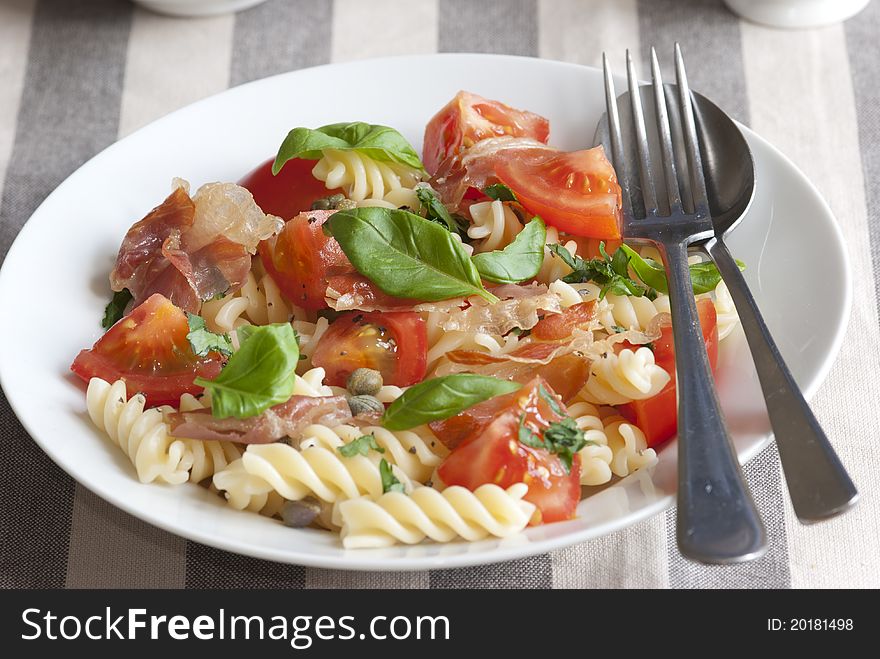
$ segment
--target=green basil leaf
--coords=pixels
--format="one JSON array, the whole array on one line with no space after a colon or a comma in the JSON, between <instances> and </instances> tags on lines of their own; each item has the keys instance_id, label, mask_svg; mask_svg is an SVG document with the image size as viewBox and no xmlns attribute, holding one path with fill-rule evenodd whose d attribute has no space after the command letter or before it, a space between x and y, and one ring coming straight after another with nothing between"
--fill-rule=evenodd
<instances>
[{"instance_id":1,"label":"green basil leaf","mask_svg":"<svg viewBox=\"0 0 880 659\"><path fill-rule=\"evenodd\" d=\"M131 293L126 287L121 291L115 292L109 303L106 305L104 315L101 324L102 328L106 330L111 327L123 317L125 308L133 298Z\"/></svg>"},{"instance_id":2,"label":"green basil leaf","mask_svg":"<svg viewBox=\"0 0 880 659\"><path fill-rule=\"evenodd\" d=\"M554 413L560 416L564 416L565 412L556 396L552 394L545 388L543 384L539 384L538 392L541 397L548 405Z\"/></svg>"},{"instance_id":3,"label":"green basil leaf","mask_svg":"<svg viewBox=\"0 0 880 659\"><path fill-rule=\"evenodd\" d=\"M418 299L424 301L437 301L477 294L492 303L498 299L483 288L479 273L462 245L451 233L435 223L403 210L372 207L367 207L335 212L325 224L357 271L371 280L385 293L397 297Z\"/></svg>"},{"instance_id":4,"label":"green basil leaf","mask_svg":"<svg viewBox=\"0 0 880 659\"><path fill-rule=\"evenodd\" d=\"M359 122L329 124L318 129L296 128L290 131L281 145L272 167L273 174L277 174L288 160L297 158L312 159L319 159L324 149L355 150L377 161L394 162L425 171L416 151L399 132L389 127Z\"/></svg>"},{"instance_id":5,"label":"green basil leaf","mask_svg":"<svg viewBox=\"0 0 880 659\"><path fill-rule=\"evenodd\" d=\"M187 313L189 331L186 337L194 353L198 356L205 356L211 352L217 352L226 356L231 355L233 351L232 343L228 334L217 334L210 331L206 328L206 321L201 317L195 314Z\"/></svg>"},{"instance_id":6,"label":"green basil leaf","mask_svg":"<svg viewBox=\"0 0 880 659\"><path fill-rule=\"evenodd\" d=\"M382 425L391 430L406 430L417 426L451 417L472 406L494 397L515 391L520 388L520 384L487 376L463 373L430 379L410 387L388 407L382 418Z\"/></svg>"},{"instance_id":7,"label":"green basil leaf","mask_svg":"<svg viewBox=\"0 0 880 659\"><path fill-rule=\"evenodd\" d=\"M380 460L379 466L380 476L384 493L393 492L405 492L405 487L394 475L391 466L384 458Z\"/></svg>"},{"instance_id":8,"label":"green basil leaf","mask_svg":"<svg viewBox=\"0 0 880 659\"><path fill-rule=\"evenodd\" d=\"M645 296L653 300L656 296L656 292L639 284L630 278L626 269L627 254L618 250L613 257L609 256L605 250L604 242L600 242L599 247L601 257L586 260L578 256L572 256L563 246L556 244L547 245L551 252L562 259L574 271L563 277L563 281L570 283L578 283L593 281L602 286L600 293L600 299L604 298L606 294L611 293L617 295Z\"/></svg>"},{"instance_id":9,"label":"green basil leaf","mask_svg":"<svg viewBox=\"0 0 880 659\"><path fill-rule=\"evenodd\" d=\"M195 383L205 388L211 395L213 417L218 418L234 417L245 418L259 415L268 408L288 401L293 393L296 378L295 369L299 360L299 350L295 334L289 322L256 327L245 331L246 338L215 380L196 378Z\"/></svg>"},{"instance_id":10,"label":"green basil leaf","mask_svg":"<svg viewBox=\"0 0 880 659\"><path fill-rule=\"evenodd\" d=\"M496 183L485 188L483 191L487 196L494 200L498 200L504 202L518 202L518 199L515 193L506 185L502 183Z\"/></svg>"},{"instance_id":11,"label":"green basil leaf","mask_svg":"<svg viewBox=\"0 0 880 659\"><path fill-rule=\"evenodd\" d=\"M546 449L546 445L539 435L538 435L525 425L525 413L521 417L518 429L518 441L528 447L540 449Z\"/></svg>"},{"instance_id":12,"label":"green basil leaf","mask_svg":"<svg viewBox=\"0 0 880 659\"><path fill-rule=\"evenodd\" d=\"M542 219L536 215L504 250L496 250L473 255L472 260L483 279L497 283L517 283L536 277L543 263L546 238L546 228Z\"/></svg>"},{"instance_id":13,"label":"green basil leaf","mask_svg":"<svg viewBox=\"0 0 880 659\"><path fill-rule=\"evenodd\" d=\"M652 259L646 259L624 243L620 248L630 257L629 265L640 279L647 285L663 293L668 293L668 286L665 269L662 264L658 263ZM713 291L721 280L721 276L715 264L710 261L691 264L689 268L694 294L697 295ZM747 266L741 261L737 260L736 262L741 271Z\"/></svg>"},{"instance_id":14,"label":"green basil leaf","mask_svg":"<svg viewBox=\"0 0 880 659\"><path fill-rule=\"evenodd\" d=\"M338 447L337 450L343 457L352 457L356 455L360 455L367 456L370 450L374 450L380 453L384 453L385 449L379 446L374 435L370 434L359 437L345 445Z\"/></svg>"},{"instance_id":15,"label":"green basil leaf","mask_svg":"<svg viewBox=\"0 0 880 659\"><path fill-rule=\"evenodd\" d=\"M426 219L442 224L451 232L458 233L461 235L466 235L466 227L454 217L450 213L446 207L432 189L425 187L418 187L416 190L416 195L422 205L426 210Z\"/></svg>"}]
</instances>

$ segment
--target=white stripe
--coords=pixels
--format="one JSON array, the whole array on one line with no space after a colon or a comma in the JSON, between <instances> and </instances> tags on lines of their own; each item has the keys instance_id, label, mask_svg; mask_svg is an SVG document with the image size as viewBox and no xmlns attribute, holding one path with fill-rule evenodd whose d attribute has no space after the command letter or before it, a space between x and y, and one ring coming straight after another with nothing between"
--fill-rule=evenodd
<instances>
[{"instance_id":1,"label":"white stripe","mask_svg":"<svg viewBox=\"0 0 880 659\"><path fill-rule=\"evenodd\" d=\"M119 133L121 137L174 110L200 99L223 90L228 86L234 23L234 14L228 14L216 17L184 20L165 17L139 9L135 11L129 44L120 119Z\"/></svg>"},{"instance_id":2,"label":"white stripe","mask_svg":"<svg viewBox=\"0 0 880 659\"><path fill-rule=\"evenodd\" d=\"M146 124L178 108L228 87L234 18L232 14L213 18L183 20L164 17L139 9L134 14L128 49L120 115L119 136L123 137ZM68 563L67 587L104 587L184 587L186 569L185 540L134 519L122 511L100 500L77 483L75 497ZM104 549L125 547L123 552Z\"/></svg>"},{"instance_id":3,"label":"white stripe","mask_svg":"<svg viewBox=\"0 0 880 659\"><path fill-rule=\"evenodd\" d=\"M553 588L609 588L632 587L655 588L668 586L668 570L665 514L660 514L634 526L580 545L551 552ZM596 0L587 6L580 0L538 0L540 57L601 67L602 51L607 52L613 69L620 75L625 69L625 52L627 48L637 55L640 51L637 8L635 0Z\"/></svg>"},{"instance_id":4,"label":"white stripe","mask_svg":"<svg viewBox=\"0 0 880 659\"><path fill-rule=\"evenodd\" d=\"M332 62L338 62L380 56L426 53L437 52L437 36L438 14L437 0L412 0L402 3L397 0L336 0L334 4L332 34ZM388 85L389 90L403 83L403 81L376 81Z\"/></svg>"},{"instance_id":5,"label":"white stripe","mask_svg":"<svg viewBox=\"0 0 880 659\"><path fill-rule=\"evenodd\" d=\"M588 4L580 0L539 0L538 7L539 39L539 53L540 57L600 67L603 50L608 53L613 70L620 74L625 71L625 50L629 49L639 58L639 36L636 0L594 0Z\"/></svg>"},{"instance_id":6,"label":"white stripe","mask_svg":"<svg viewBox=\"0 0 880 659\"><path fill-rule=\"evenodd\" d=\"M799 525L786 497L789 552L793 587L880 587L880 572L876 570L880 508L880 498L873 496L880 484L877 467L880 462L880 446L871 430L876 427L876 401L880 400L880 382L875 375L880 371L880 330L877 323L877 305L872 270L863 177L851 76L842 25L811 31L780 31L742 23L742 48L752 127L776 145L800 167L828 200L846 236L854 282L854 309L845 343L826 383L818 393L812 406L863 495L856 509L835 520L808 527Z\"/></svg>"},{"instance_id":7,"label":"white stripe","mask_svg":"<svg viewBox=\"0 0 880 659\"><path fill-rule=\"evenodd\" d=\"M308 567L305 571L305 589L312 589L425 589L429 587L429 572L365 572L342 570L327 570Z\"/></svg>"},{"instance_id":8,"label":"white stripe","mask_svg":"<svg viewBox=\"0 0 880 659\"><path fill-rule=\"evenodd\" d=\"M0 99L4 99L0 106L0 199L2 195L7 169L15 138L17 119L27 62L33 12L35 0L10 0L0 5Z\"/></svg>"}]
</instances>

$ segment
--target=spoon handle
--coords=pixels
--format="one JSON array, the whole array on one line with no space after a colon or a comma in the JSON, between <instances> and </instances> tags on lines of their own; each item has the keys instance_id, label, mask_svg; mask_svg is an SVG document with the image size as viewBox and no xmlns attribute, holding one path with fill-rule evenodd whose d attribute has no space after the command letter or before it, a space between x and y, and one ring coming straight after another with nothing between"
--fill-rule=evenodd
<instances>
[{"instance_id":1,"label":"spoon handle","mask_svg":"<svg viewBox=\"0 0 880 659\"><path fill-rule=\"evenodd\" d=\"M743 327L753 358L766 403L793 507L798 518L803 523L812 523L839 515L854 505L858 498L857 490L799 389L774 342L743 276L727 247L720 238L705 245L705 249L716 264L732 297Z\"/></svg>"},{"instance_id":2,"label":"spoon handle","mask_svg":"<svg viewBox=\"0 0 880 659\"><path fill-rule=\"evenodd\" d=\"M688 266L686 243L674 239L660 244L668 273L675 353L678 399L678 485L677 544L682 554L691 559L706 563L725 564L757 558L766 551L766 533L737 461L715 389L706 349L699 323Z\"/></svg>"}]
</instances>

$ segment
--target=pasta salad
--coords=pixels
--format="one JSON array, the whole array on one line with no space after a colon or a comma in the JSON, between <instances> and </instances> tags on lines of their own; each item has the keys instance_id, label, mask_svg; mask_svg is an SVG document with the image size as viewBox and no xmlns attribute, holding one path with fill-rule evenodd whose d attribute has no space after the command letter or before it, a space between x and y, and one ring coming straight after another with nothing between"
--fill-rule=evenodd
<instances>
[{"instance_id":1,"label":"pasta salad","mask_svg":"<svg viewBox=\"0 0 880 659\"><path fill-rule=\"evenodd\" d=\"M192 192L187 181L175 178L170 195L126 232L109 278L113 294L102 321L104 336L77 355L70 369L87 384L86 405L91 420L128 456L141 482L198 483L216 490L233 508L264 514L292 527L336 531L347 548L505 537L532 525L570 520L591 490L656 463L656 450L676 434L675 365L665 274L656 250L622 243L620 231L621 188L601 147L567 153L549 145L550 123L541 116L461 91L426 124L422 156L394 128L358 122L292 129L275 155L236 183L208 183ZM719 344L738 322L715 266L695 260L690 268L703 334L714 368Z\"/></svg>"}]
</instances>

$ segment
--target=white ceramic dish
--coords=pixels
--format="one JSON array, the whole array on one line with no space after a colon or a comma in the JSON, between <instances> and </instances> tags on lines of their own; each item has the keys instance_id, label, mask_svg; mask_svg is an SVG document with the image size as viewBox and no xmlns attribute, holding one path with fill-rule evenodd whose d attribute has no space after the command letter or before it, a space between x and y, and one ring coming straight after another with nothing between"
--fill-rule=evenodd
<instances>
[{"instance_id":1,"label":"white ceramic dish","mask_svg":"<svg viewBox=\"0 0 880 659\"><path fill-rule=\"evenodd\" d=\"M0 309L27 311L0 325L0 382L14 410L35 440L62 468L95 493L130 513L171 532L215 547L272 560L331 568L397 570L455 567L511 559L554 549L606 534L662 511L674 503L676 446L666 446L652 472L634 475L581 502L576 520L534 528L509 540L345 551L334 534L309 530L293 530L257 515L228 509L222 499L195 485L140 485L127 458L92 426L86 414L83 387L68 374L69 363L81 348L89 346L100 336L99 320L108 297L107 277L124 232L169 192L172 176L185 176L196 186L209 181L235 180L273 153L289 128L356 119L398 127L419 149L425 121L461 88L543 114L551 120L551 143L568 150L588 146L604 104L601 72L590 68L535 59L481 55L441 55L365 61L303 70L248 84L179 110L108 148L74 173L47 198L22 230L0 271ZM798 382L811 396L825 376L842 341L851 301L851 285L842 237L828 206L801 173L768 143L746 130L756 160L758 188L748 216L729 241L733 252L747 263L746 277ZM769 425L744 338L736 333L724 342L721 354L720 393L741 461L753 457L769 440ZM822 261L823 268L802 268L803 263Z\"/></svg>"}]
</instances>

